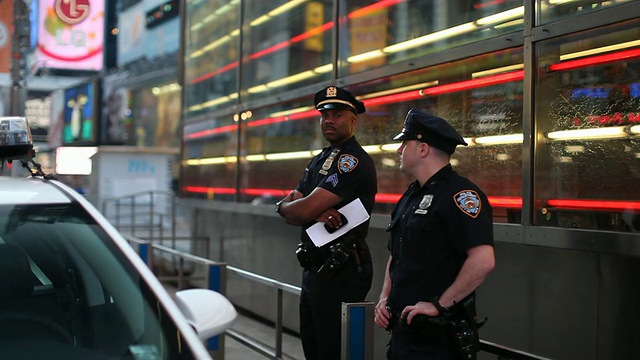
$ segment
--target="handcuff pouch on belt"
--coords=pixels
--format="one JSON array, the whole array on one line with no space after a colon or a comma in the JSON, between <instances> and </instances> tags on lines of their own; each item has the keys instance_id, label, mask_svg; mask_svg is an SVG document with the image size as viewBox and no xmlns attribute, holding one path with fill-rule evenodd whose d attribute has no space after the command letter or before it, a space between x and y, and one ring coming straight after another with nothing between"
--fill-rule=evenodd
<instances>
[{"instance_id":1,"label":"handcuff pouch on belt","mask_svg":"<svg viewBox=\"0 0 640 360\"><path fill-rule=\"evenodd\" d=\"M318 248L313 243L307 242L303 242L299 244L296 253L299 262L302 267L306 269L313 269L318 267L317 274L320 278L329 279L348 261L352 253L355 253L357 265L360 266L357 253L354 247L357 240L356 236L345 236L336 241Z\"/></svg>"},{"instance_id":2,"label":"handcuff pouch on belt","mask_svg":"<svg viewBox=\"0 0 640 360\"><path fill-rule=\"evenodd\" d=\"M476 322L475 297L474 293L453 306L449 309L445 309L439 306L440 315L433 317L422 315L415 316L412 320L411 325L407 325L405 319L400 320L392 314L391 322L396 324L394 330L408 331L414 342L428 346L445 347L449 349L454 359L459 360L464 360L475 359L475 355L480 349L480 341L478 329L483 326L487 319L485 317L480 323ZM431 302L438 304L437 298Z\"/></svg>"},{"instance_id":3,"label":"handcuff pouch on belt","mask_svg":"<svg viewBox=\"0 0 640 360\"><path fill-rule=\"evenodd\" d=\"M310 269L317 266L321 261L320 252L312 242L304 242L299 243L296 251L296 255L300 266L306 269Z\"/></svg>"}]
</instances>

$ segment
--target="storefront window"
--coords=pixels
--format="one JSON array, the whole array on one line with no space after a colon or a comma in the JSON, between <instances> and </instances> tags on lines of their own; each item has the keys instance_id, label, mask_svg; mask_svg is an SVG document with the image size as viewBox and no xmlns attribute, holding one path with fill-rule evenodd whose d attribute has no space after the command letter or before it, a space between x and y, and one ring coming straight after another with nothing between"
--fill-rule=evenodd
<instances>
[{"instance_id":1,"label":"storefront window","mask_svg":"<svg viewBox=\"0 0 640 360\"><path fill-rule=\"evenodd\" d=\"M537 3L539 18L536 24L540 25L564 19L572 18L588 12L598 11L609 7L631 2L634 0L602 1L568 0L538 0Z\"/></svg>"},{"instance_id":2,"label":"storefront window","mask_svg":"<svg viewBox=\"0 0 640 360\"><path fill-rule=\"evenodd\" d=\"M132 117L131 122L133 126L131 145L146 147L177 147L180 145L179 136L179 127L181 105L180 96L180 87L174 83L148 88L139 89L132 92L131 111Z\"/></svg>"},{"instance_id":3,"label":"storefront window","mask_svg":"<svg viewBox=\"0 0 640 360\"><path fill-rule=\"evenodd\" d=\"M636 186L640 181L640 48L638 42L640 24L636 22L621 28L597 32L587 32L539 43L537 50L541 55L536 100L536 118L538 137L535 166L535 204L534 221L536 225L619 231L637 231L640 227L640 187Z\"/></svg>"},{"instance_id":4,"label":"storefront window","mask_svg":"<svg viewBox=\"0 0 640 360\"><path fill-rule=\"evenodd\" d=\"M346 6L341 8L340 20L339 37L339 55L340 59L339 76L344 76L423 56L484 39L498 36L523 29L524 6L522 0L490 1L443 1L421 0L399 1L371 1L359 0L340 2Z\"/></svg>"},{"instance_id":5,"label":"storefront window","mask_svg":"<svg viewBox=\"0 0 640 360\"><path fill-rule=\"evenodd\" d=\"M407 111L414 107L446 118L467 140L469 147L459 147L452 160L455 169L481 186L489 196L495 210L496 222L519 222L522 203L522 81L523 77L522 48L517 48L404 74L354 86L349 88L365 103L368 112L360 115L356 137L374 159L377 167L379 185L375 211L379 213L389 213L411 180L398 170L398 143L391 140L400 131ZM211 121L185 126L185 158L183 162L188 173L186 193L210 192L215 194L233 185L235 165L239 166L239 200L244 202L273 203L297 185L306 163L327 144L320 131L318 120L320 115L313 106L312 93L293 101L242 112L240 118L242 143L239 148L233 137L237 132L235 125L227 121ZM238 148L240 157L234 157Z\"/></svg>"},{"instance_id":6,"label":"storefront window","mask_svg":"<svg viewBox=\"0 0 640 360\"><path fill-rule=\"evenodd\" d=\"M376 161L378 173L378 193L376 204L378 211L385 212L390 210L411 181L398 170L398 155L395 151L399 145L391 140L402 128L405 115L409 109L416 108L439 116L449 121L470 144L466 147L458 147L452 158L454 169L478 184L488 195L494 209L494 222L520 222L522 203L522 134L523 59L522 48L517 48L467 59L378 80L357 87L354 92L362 95L368 110L362 117L358 137L363 144L370 145L368 149Z\"/></svg>"},{"instance_id":7,"label":"storefront window","mask_svg":"<svg viewBox=\"0 0 640 360\"><path fill-rule=\"evenodd\" d=\"M244 99L248 100L275 94L330 79L333 69L331 56L333 47L332 34L333 25L332 16L333 0L311 1L248 1L244 14L243 25L242 90Z\"/></svg>"},{"instance_id":8,"label":"storefront window","mask_svg":"<svg viewBox=\"0 0 640 360\"><path fill-rule=\"evenodd\" d=\"M185 117L190 118L213 110L219 107L227 107L234 104L238 97L237 91L239 44L239 32L240 0L227 1L222 5L220 1L210 0L191 2L186 7L186 11L184 31L185 43L184 67L185 71L185 100L184 109Z\"/></svg>"}]
</instances>

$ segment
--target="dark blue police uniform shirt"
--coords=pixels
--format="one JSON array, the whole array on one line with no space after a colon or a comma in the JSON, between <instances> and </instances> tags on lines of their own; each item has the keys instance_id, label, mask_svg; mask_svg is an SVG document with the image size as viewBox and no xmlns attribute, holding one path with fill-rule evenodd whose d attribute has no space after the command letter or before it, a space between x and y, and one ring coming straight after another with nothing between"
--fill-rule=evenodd
<instances>
[{"instance_id":1,"label":"dark blue police uniform shirt","mask_svg":"<svg viewBox=\"0 0 640 360\"><path fill-rule=\"evenodd\" d=\"M406 305L413 305L419 301L431 301L434 297L439 296L451 285L457 276L466 258L466 251L475 246L486 244L493 245L492 209L486 196L474 183L456 173L450 164L437 172L421 188L417 181L411 184L399 201L391 215L391 221L387 230L392 234L388 245L392 258L389 270L392 283L392 289L388 299L389 305L396 311L401 311Z\"/></svg>"},{"instance_id":2,"label":"dark blue police uniform shirt","mask_svg":"<svg viewBox=\"0 0 640 360\"><path fill-rule=\"evenodd\" d=\"M317 187L325 189L341 197L344 200L335 207L340 208L359 197L368 213L371 214L377 191L377 176L373 160L364 150L353 136L339 146L340 151L336 155L326 174L319 173L333 149L330 147L326 147L308 163L303 177L297 186L296 190L307 196ZM349 232L355 233L359 236L366 237L369 221L367 221ZM311 241L305 230L316 222L313 221L302 227L302 240Z\"/></svg>"}]
</instances>

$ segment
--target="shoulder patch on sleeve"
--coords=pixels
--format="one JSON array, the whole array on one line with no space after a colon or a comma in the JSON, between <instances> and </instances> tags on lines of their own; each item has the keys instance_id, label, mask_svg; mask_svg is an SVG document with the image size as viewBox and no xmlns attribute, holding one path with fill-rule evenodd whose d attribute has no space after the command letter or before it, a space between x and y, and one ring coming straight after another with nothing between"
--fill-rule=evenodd
<instances>
[{"instance_id":1,"label":"shoulder patch on sleeve","mask_svg":"<svg viewBox=\"0 0 640 360\"><path fill-rule=\"evenodd\" d=\"M464 190L455 194L453 198L456 204L461 211L472 218L476 218L479 214L482 206L481 202L480 197L476 191L472 190Z\"/></svg>"},{"instance_id":2,"label":"shoulder patch on sleeve","mask_svg":"<svg viewBox=\"0 0 640 360\"><path fill-rule=\"evenodd\" d=\"M339 157L338 164L338 170L342 173L346 173L350 172L356 168L358 164L359 160L354 155L348 154L344 154Z\"/></svg>"}]
</instances>

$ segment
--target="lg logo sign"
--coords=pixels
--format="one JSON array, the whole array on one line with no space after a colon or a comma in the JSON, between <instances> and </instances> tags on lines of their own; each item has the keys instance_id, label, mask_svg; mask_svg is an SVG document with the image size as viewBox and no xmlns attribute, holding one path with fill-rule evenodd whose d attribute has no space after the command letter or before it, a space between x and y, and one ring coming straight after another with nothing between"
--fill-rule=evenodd
<instances>
[{"instance_id":1,"label":"lg logo sign","mask_svg":"<svg viewBox=\"0 0 640 360\"><path fill-rule=\"evenodd\" d=\"M55 5L55 10L58 17L64 22L70 25L74 25L79 23L86 19L89 15L90 5L90 0L56 0Z\"/></svg>"}]
</instances>

